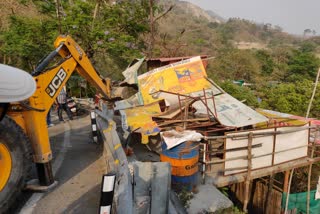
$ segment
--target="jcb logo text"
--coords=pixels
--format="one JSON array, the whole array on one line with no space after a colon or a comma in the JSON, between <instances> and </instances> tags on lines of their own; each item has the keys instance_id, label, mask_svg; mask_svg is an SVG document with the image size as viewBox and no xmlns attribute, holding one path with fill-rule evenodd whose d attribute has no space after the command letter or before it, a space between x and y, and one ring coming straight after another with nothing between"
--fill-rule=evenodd
<instances>
[{"instance_id":1,"label":"jcb logo text","mask_svg":"<svg viewBox=\"0 0 320 214\"><path fill-rule=\"evenodd\" d=\"M67 75L67 74L63 68L61 68L54 77L48 86L45 91L46 91L46 92L50 97L54 97L55 93L56 95L57 90L61 85L62 83L65 79Z\"/></svg>"}]
</instances>

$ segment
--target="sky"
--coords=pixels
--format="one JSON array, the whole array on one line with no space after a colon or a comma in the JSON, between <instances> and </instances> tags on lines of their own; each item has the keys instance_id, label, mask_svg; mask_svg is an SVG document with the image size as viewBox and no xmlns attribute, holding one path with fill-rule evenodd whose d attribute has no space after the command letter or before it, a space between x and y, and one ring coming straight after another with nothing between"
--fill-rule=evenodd
<instances>
[{"instance_id":1,"label":"sky","mask_svg":"<svg viewBox=\"0 0 320 214\"><path fill-rule=\"evenodd\" d=\"M316 31L319 36L320 32L320 0L185 0L201 7L206 10L211 10L224 18L237 17L246 19L260 23L270 23L273 25L278 25L285 31L294 34L302 35L305 29L311 29Z\"/></svg>"}]
</instances>

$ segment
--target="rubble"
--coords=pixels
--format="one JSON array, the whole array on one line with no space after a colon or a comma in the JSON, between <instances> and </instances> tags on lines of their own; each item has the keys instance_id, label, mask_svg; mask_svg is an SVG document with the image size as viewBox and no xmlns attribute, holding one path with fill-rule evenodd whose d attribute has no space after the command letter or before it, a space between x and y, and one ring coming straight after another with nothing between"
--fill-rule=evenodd
<instances>
[{"instance_id":1,"label":"rubble","mask_svg":"<svg viewBox=\"0 0 320 214\"><path fill-rule=\"evenodd\" d=\"M213 213L217 212L219 213L226 209L230 208L234 205L233 204L230 199L229 199L224 195L215 187L212 185L201 185L198 190L199 192L195 194L194 195L192 199L190 201L189 207L187 211L191 214L204 213Z\"/></svg>"},{"instance_id":2,"label":"rubble","mask_svg":"<svg viewBox=\"0 0 320 214\"><path fill-rule=\"evenodd\" d=\"M268 119L234 98L225 92L211 80L207 76L201 57L194 57L157 68L138 76L136 71L141 67L143 59L138 60L137 62L123 72L125 79L121 84L127 84L127 87L134 87L138 88L137 93L127 99L125 99L115 102L115 109L120 111L122 122L122 127L125 132L141 133L142 138L142 143L148 144L148 136L154 136L162 131L169 130L174 126L180 126L187 130L190 129L202 133L212 133L227 130L234 130L238 128L252 125L268 121Z\"/></svg>"},{"instance_id":3,"label":"rubble","mask_svg":"<svg viewBox=\"0 0 320 214\"><path fill-rule=\"evenodd\" d=\"M194 57L153 69L140 75L137 73L144 59L139 59L124 72L125 80L120 84L122 88L116 90L122 99L109 106L114 112L110 115L106 107L101 109L109 116L118 115L117 131L121 129L120 134L125 143L124 147L130 146L130 140L139 141L139 145L146 144L148 149L154 149L164 155L163 147L166 143L166 151L173 151L181 143L195 143L197 148L196 164L199 164L203 182L211 185L199 185L199 192L191 201L188 213L213 212L232 206L213 185L221 187L241 182L244 184L243 205L243 210L247 211L250 193L249 188L254 179L286 171L318 162L320 157L309 157L309 149L315 150L315 142L319 142L313 125L319 125L317 120L307 120L290 115L279 115L275 112L260 109L256 111L229 95L215 83L208 78L201 57ZM143 205L151 199L142 195L136 198L135 203ZM287 175L284 181L288 187ZM172 179L176 175L171 171ZM181 174L182 179L187 176ZM195 190L194 185L190 190ZM185 169L187 165L182 165ZM269 184L269 189L273 188ZM141 136L137 138L132 136Z\"/></svg>"}]
</instances>

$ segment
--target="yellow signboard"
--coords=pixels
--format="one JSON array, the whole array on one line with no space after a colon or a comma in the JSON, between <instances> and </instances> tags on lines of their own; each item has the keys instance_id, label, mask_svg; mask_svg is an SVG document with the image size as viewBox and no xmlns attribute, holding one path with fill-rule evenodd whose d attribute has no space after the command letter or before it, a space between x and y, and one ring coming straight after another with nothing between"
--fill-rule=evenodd
<instances>
[{"instance_id":1,"label":"yellow signboard","mask_svg":"<svg viewBox=\"0 0 320 214\"><path fill-rule=\"evenodd\" d=\"M155 102L161 98L157 92L161 90L176 93L183 94L187 94L198 91L202 91L203 89L207 89L211 87L210 83L205 79L207 75L201 59L200 57L195 57L190 59L185 60L162 67L155 69L143 74L138 77L138 82L141 94L143 99L144 105Z\"/></svg>"},{"instance_id":2,"label":"yellow signboard","mask_svg":"<svg viewBox=\"0 0 320 214\"><path fill-rule=\"evenodd\" d=\"M305 119L305 118L289 114L278 112L270 110L262 109L256 109L256 111L270 119L266 122L256 124L256 127L259 128L275 127L292 126L301 126L306 124L310 120Z\"/></svg>"},{"instance_id":3,"label":"yellow signboard","mask_svg":"<svg viewBox=\"0 0 320 214\"><path fill-rule=\"evenodd\" d=\"M122 127L127 131L130 127L130 131L139 132L143 137L145 136L159 134L160 130L157 124L152 120L152 116L155 115L159 114L161 112L160 107L158 102L152 104L123 110L120 110L120 111L122 118ZM145 144L148 143L148 138L143 138L141 142Z\"/></svg>"}]
</instances>

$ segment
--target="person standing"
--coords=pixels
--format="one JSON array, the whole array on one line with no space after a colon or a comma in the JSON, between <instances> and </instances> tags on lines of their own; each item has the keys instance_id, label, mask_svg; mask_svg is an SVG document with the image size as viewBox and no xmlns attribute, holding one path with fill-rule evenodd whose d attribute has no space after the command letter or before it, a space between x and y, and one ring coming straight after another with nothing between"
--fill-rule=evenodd
<instances>
[{"instance_id":1,"label":"person standing","mask_svg":"<svg viewBox=\"0 0 320 214\"><path fill-rule=\"evenodd\" d=\"M49 127L55 126L54 125L51 121L51 106L49 110L50 111L48 111L46 119L47 125Z\"/></svg>"},{"instance_id":2,"label":"person standing","mask_svg":"<svg viewBox=\"0 0 320 214\"><path fill-rule=\"evenodd\" d=\"M56 100L58 107L58 113L59 121L64 121L62 115L62 110L64 110L67 114L70 120L74 120L73 119L72 113L67 104L67 94L64 86L61 91Z\"/></svg>"}]
</instances>

